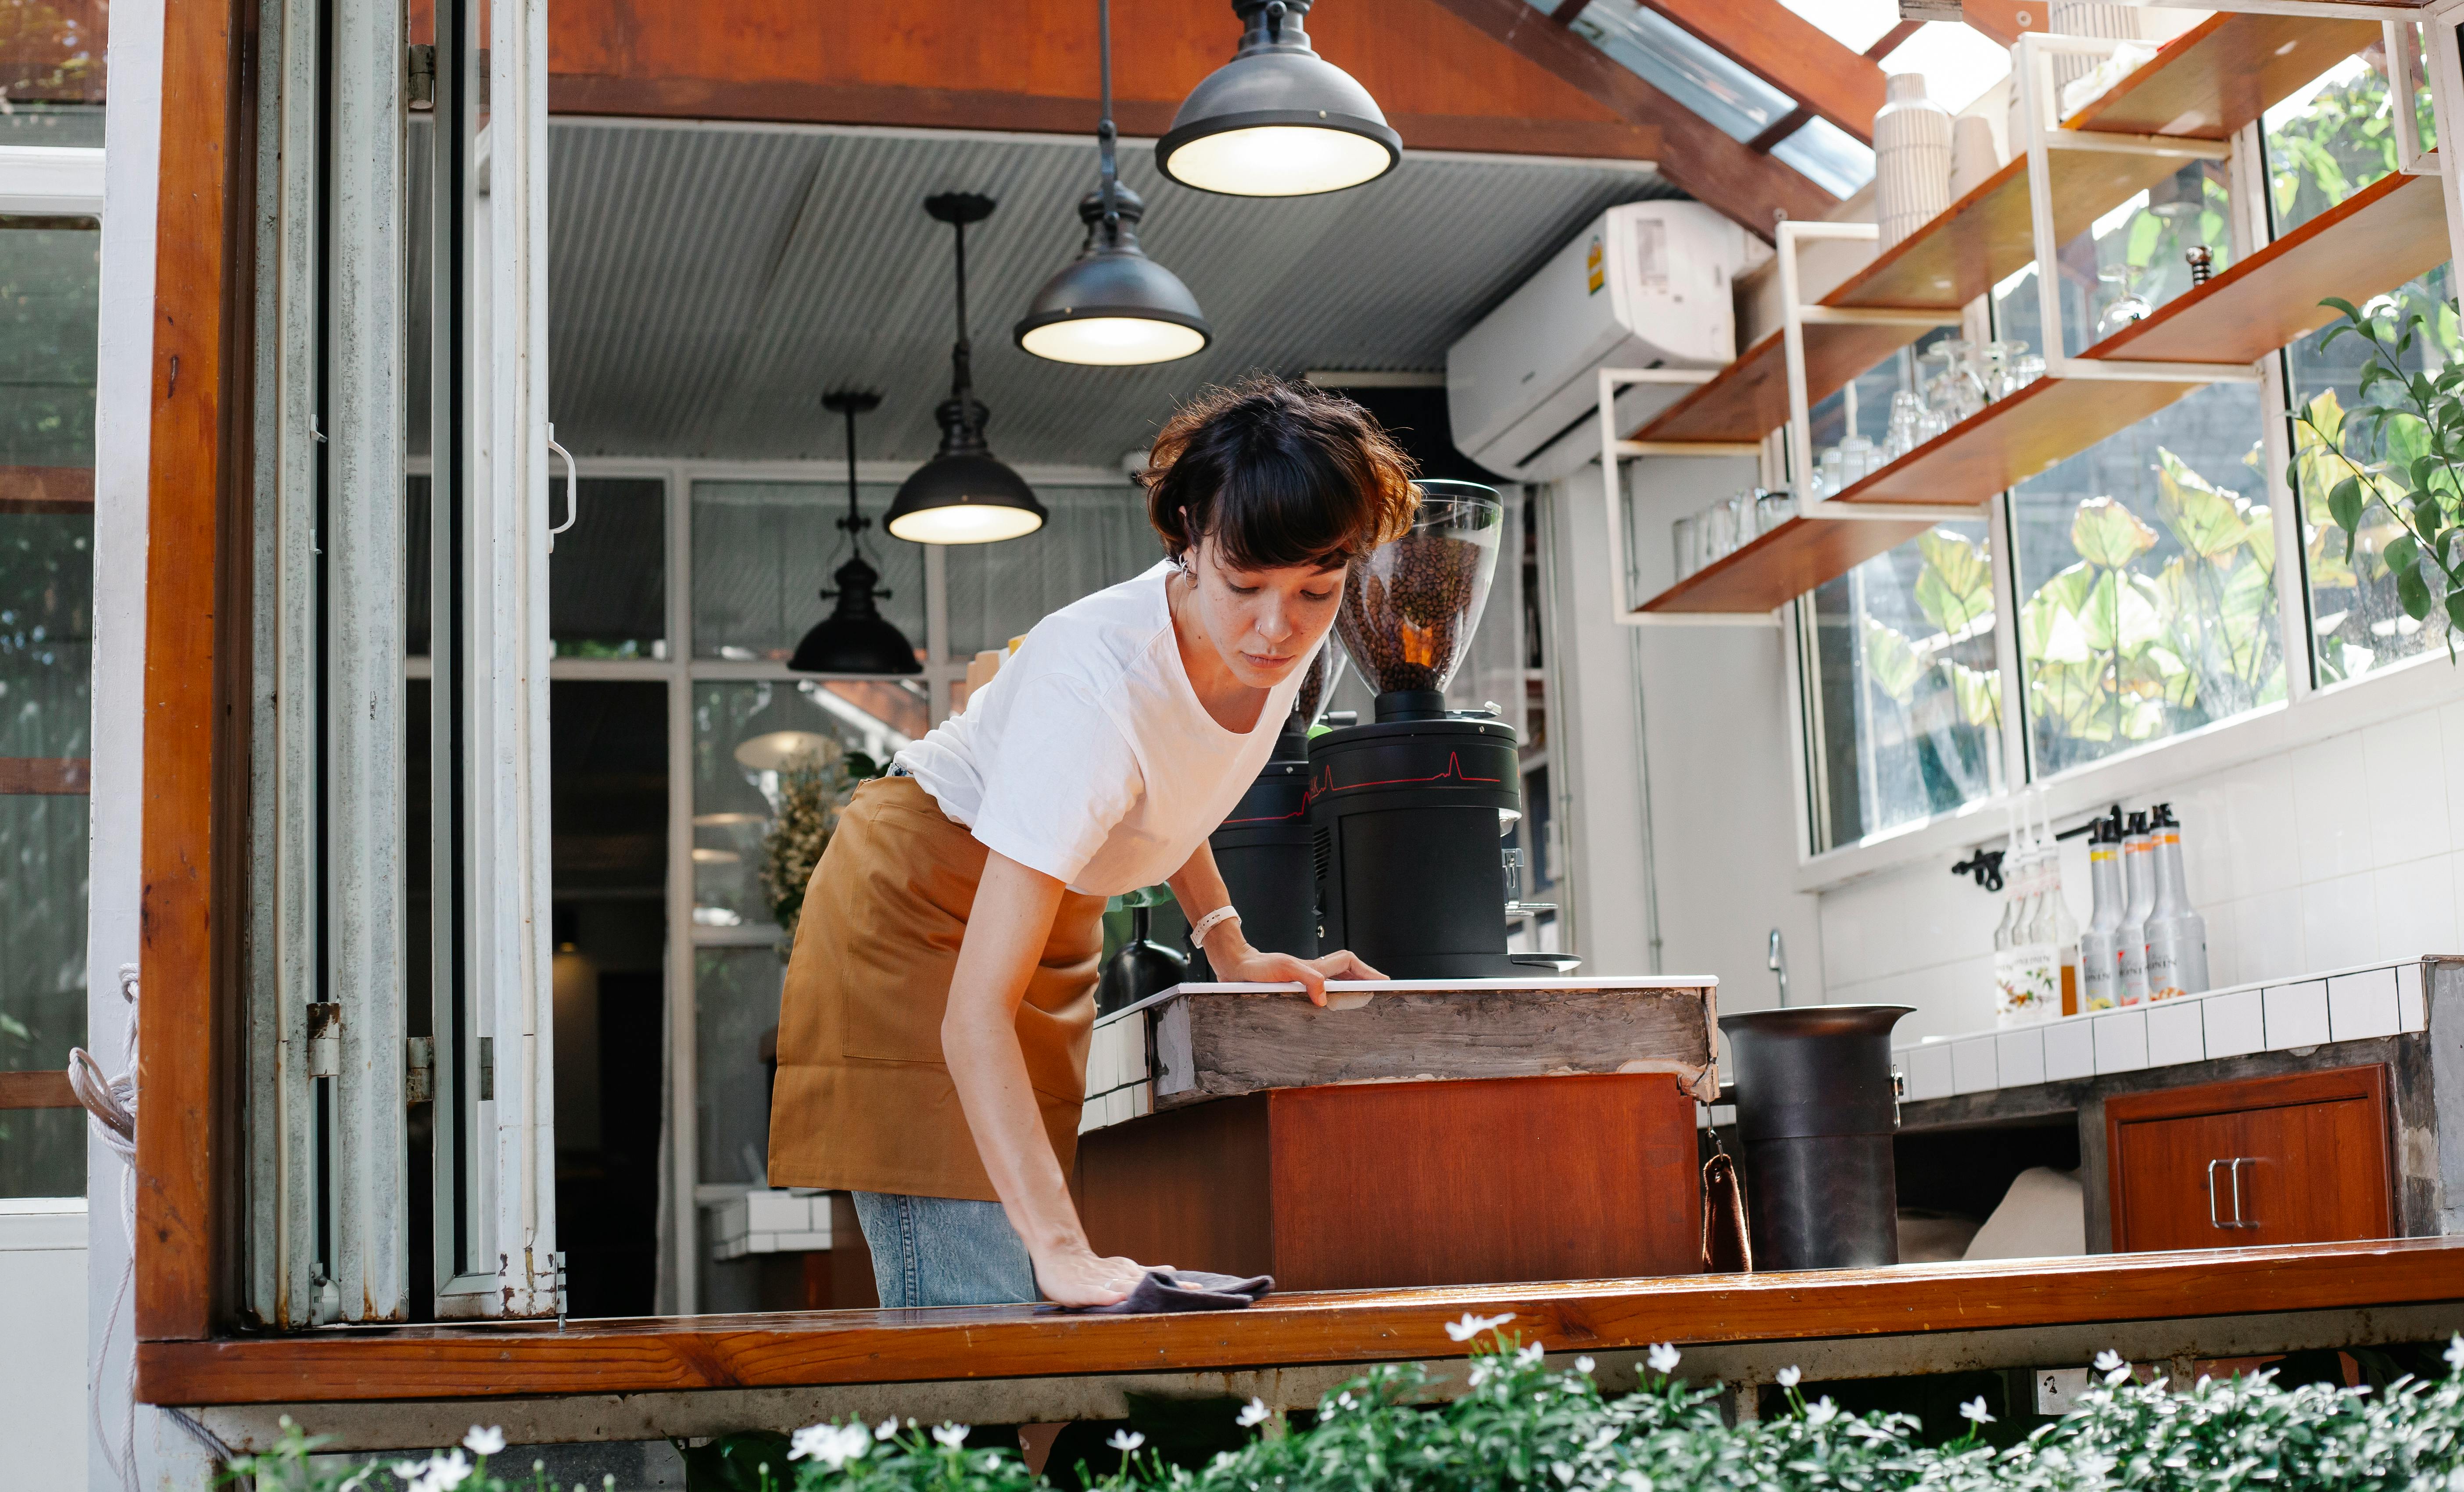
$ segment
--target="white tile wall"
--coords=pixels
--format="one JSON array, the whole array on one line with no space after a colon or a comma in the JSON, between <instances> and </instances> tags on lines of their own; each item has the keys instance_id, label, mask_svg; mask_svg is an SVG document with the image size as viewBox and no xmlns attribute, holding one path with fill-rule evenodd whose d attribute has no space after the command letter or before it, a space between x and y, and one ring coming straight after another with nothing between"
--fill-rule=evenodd
<instances>
[{"instance_id":1,"label":"white tile wall","mask_svg":"<svg viewBox=\"0 0 2464 1492\"><path fill-rule=\"evenodd\" d=\"M2331 1039L2325 981L2313 980L2285 985L2269 986L2264 992L2263 1010L2268 1047L2280 1049L2324 1043Z\"/></svg>"},{"instance_id":2,"label":"white tile wall","mask_svg":"<svg viewBox=\"0 0 2464 1492\"><path fill-rule=\"evenodd\" d=\"M2136 801L2171 801L2184 827L2186 872L2192 899L2208 921L2211 988L2302 976L2326 970L2464 950L2464 703L2432 708L2186 782ZM1947 861L1931 861L1850 883L1820 896L1825 999L1905 1003L1917 1008L1894 1032L1899 1042L1992 1030L1991 944L2002 899L1947 872ZM2240 1007L2204 1014L2208 1036L2236 1050L2256 1050L2260 1042ZM2089 912L2084 842L2063 845L2063 880L2078 921ZM2093 1061L2092 1053L2056 1050L2048 1037L2047 1077L2057 1079L2065 1060Z\"/></svg>"},{"instance_id":3,"label":"white tile wall","mask_svg":"<svg viewBox=\"0 0 2464 1492\"><path fill-rule=\"evenodd\" d=\"M2217 995L2198 1001L2203 1020L2206 1055L2211 1059L2254 1053L2266 1047L2262 993L2255 989Z\"/></svg>"},{"instance_id":4,"label":"white tile wall","mask_svg":"<svg viewBox=\"0 0 2464 1492\"><path fill-rule=\"evenodd\" d=\"M2202 1013L2197 1000L2174 999L2149 1005L2145 1012L2147 1063L2152 1067L2202 1061L2207 1057Z\"/></svg>"},{"instance_id":5,"label":"white tile wall","mask_svg":"<svg viewBox=\"0 0 2464 1492\"><path fill-rule=\"evenodd\" d=\"M2339 1042L2391 1036L2400 1030L2393 969L2380 969L2333 977L2327 981L2330 1035Z\"/></svg>"}]
</instances>

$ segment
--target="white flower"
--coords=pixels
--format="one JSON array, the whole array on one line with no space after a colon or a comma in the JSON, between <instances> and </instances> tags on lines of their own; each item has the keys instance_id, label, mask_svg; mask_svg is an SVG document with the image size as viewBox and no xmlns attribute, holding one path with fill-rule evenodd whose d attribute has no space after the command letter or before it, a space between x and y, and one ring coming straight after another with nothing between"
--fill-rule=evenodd
<instances>
[{"instance_id":1,"label":"white flower","mask_svg":"<svg viewBox=\"0 0 2464 1492\"><path fill-rule=\"evenodd\" d=\"M1356 1407L1356 1402L1352 1394L1347 1392L1339 1393L1335 1402L1335 1408L1339 1411L1352 1409Z\"/></svg>"},{"instance_id":2,"label":"white flower","mask_svg":"<svg viewBox=\"0 0 2464 1492\"><path fill-rule=\"evenodd\" d=\"M891 1438L898 1429L898 1421L895 1415L887 1418L872 1430L873 1438L880 1441L886 1441Z\"/></svg>"},{"instance_id":3,"label":"white flower","mask_svg":"<svg viewBox=\"0 0 2464 1492\"><path fill-rule=\"evenodd\" d=\"M425 1469L425 1462L411 1460L395 1462L391 1469L396 1478L403 1481L407 1482L422 1476Z\"/></svg>"},{"instance_id":4,"label":"white flower","mask_svg":"<svg viewBox=\"0 0 2464 1492\"><path fill-rule=\"evenodd\" d=\"M1236 1416L1236 1423L1243 1428L1254 1427L1270 1417L1270 1412L1262 1398L1253 1396Z\"/></svg>"},{"instance_id":5,"label":"white flower","mask_svg":"<svg viewBox=\"0 0 2464 1492\"><path fill-rule=\"evenodd\" d=\"M1651 1371L1663 1374L1673 1373L1680 1361L1681 1354L1671 1342L1651 1345L1647 1353L1647 1365Z\"/></svg>"},{"instance_id":6,"label":"white flower","mask_svg":"<svg viewBox=\"0 0 2464 1492\"><path fill-rule=\"evenodd\" d=\"M1486 1318L1467 1312L1457 1321L1446 1324L1445 1329L1451 1340L1459 1343L1468 1341L1482 1333L1506 1325L1515 1319L1512 1312Z\"/></svg>"},{"instance_id":7,"label":"white flower","mask_svg":"<svg viewBox=\"0 0 2464 1492\"><path fill-rule=\"evenodd\" d=\"M1994 1422L1994 1417L1988 1412L1986 1399L1981 1395L1973 1400L1965 1402L1960 1407L1960 1413L1963 1417L1980 1426L1987 1423Z\"/></svg>"},{"instance_id":8,"label":"white flower","mask_svg":"<svg viewBox=\"0 0 2464 1492\"><path fill-rule=\"evenodd\" d=\"M2450 1346L2443 1354L2445 1360L2454 1371L2464 1372L2464 1333L2457 1333L2453 1338Z\"/></svg>"},{"instance_id":9,"label":"white flower","mask_svg":"<svg viewBox=\"0 0 2464 1492\"><path fill-rule=\"evenodd\" d=\"M1653 1492L1654 1484L1649 1477L1638 1469L1628 1468L1616 1478L1617 1484L1633 1492Z\"/></svg>"},{"instance_id":10,"label":"white flower","mask_svg":"<svg viewBox=\"0 0 2464 1492\"><path fill-rule=\"evenodd\" d=\"M2109 1387L2119 1385L2132 1376L2131 1366L2115 1351L2108 1349L2100 1353L2094 1363L2095 1370L2103 1375L2103 1381Z\"/></svg>"},{"instance_id":11,"label":"white flower","mask_svg":"<svg viewBox=\"0 0 2464 1492\"><path fill-rule=\"evenodd\" d=\"M1474 1389L1481 1388L1493 1374L1493 1358L1483 1357L1474 1359L1471 1364L1468 1378L1469 1386Z\"/></svg>"},{"instance_id":12,"label":"white flower","mask_svg":"<svg viewBox=\"0 0 2464 1492\"><path fill-rule=\"evenodd\" d=\"M1620 1428L1617 1424L1612 1423L1601 1427L1585 1447L1586 1454L1595 1455L1605 1449L1618 1438Z\"/></svg>"},{"instance_id":13,"label":"white flower","mask_svg":"<svg viewBox=\"0 0 2464 1492\"><path fill-rule=\"evenodd\" d=\"M1142 1433L1126 1430L1119 1430L1114 1432L1107 1443L1111 1447L1127 1455L1142 1446L1147 1441Z\"/></svg>"},{"instance_id":14,"label":"white flower","mask_svg":"<svg viewBox=\"0 0 2464 1492\"><path fill-rule=\"evenodd\" d=\"M1782 1389L1794 1389L1801 1380L1801 1371L1799 1367L1793 1365L1779 1371L1776 1376L1776 1382Z\"/></svg>"},{"instance_id":15,"label":"white flower","mask_svg":"<svg viewBox=\"0 0 2464 1492\"><path fill-rule=\"evenodd\" d=\"M1514 1355L1515 1362L1518 1367L1529 1367L1539 1365L1546 1354L1543 1346L1536 1342L1517 1349Z\"/></svg>"},{"instance_id":16,"label":"white flower","mask_svg":"<svg viewBox=\"0 0 2464 1492\"><path fill-rule=\"evenodd\" d=\"M954 1450L962 1446L966 1441L971 1426L946 1421L932 1430L932 1438L943 1447Z\"/></svg>"},{"instance_id":17,"label":"white flower","mask_svg":"<svg viewBox=\"0 0 2464 1492\"><path fill-rule=\"evenodd\" d=\"M1576 1473L1575 1468L1569 1463L1558 1461L1551 1464L1551 1471L1563 1484L1571 1486L1574 1480Z\"/></svg>"},{"instance_id":18,"label":"white flower","mask_svg":"<svg viewBox=\"0 0 2464 1492\"><path fill-rule=\"evenodd\" d=\"M830 1470L838 1470L847 1461L864 1458L870 1448L871 1437L862 1424L838 1425L819 1424L797 1431L791 1438L790 1459L805 1459L819 1461Z\"/></svg>"},{"instance_id":19,"label":"white flower","mask_svg":"<svg viewBox=\"0 0 2464 1492\"><path fill-rule=\"evenodd\" d=\"M476 1456L485 1457L500 1454L505 1449L506 1439L500 1427L484 1428L473 1425L460 1443Z\"/></svg>"},{"instance_id":20,"label":"white flower","mask_svg":"<svg viewBox=\"0 0 2464 1492\"><path fill-rule=\"evenodd\" d=\"M1595 1365L1595 1360L1588 1355L1579 1355L1576 1359L1574 1365L1575 1371L1579 1373L1587 1375L1594 1371Z\"/></svg>"},{"instance_id":21,"label":"white flower","mask_svg":"<svg viewBox=\"0 0 2464 1492\"><path fill-rule=\"evenodd\" d=\"M1833 1400L1826 1396L1808 1408L1805 1417L1809 1426L1819 1427L1825 1425L1837 1416L1838 1411Z\"/></svg>"},{"instance_id":22,"label":"white flower","mask_svg":"<svg viewBox=\"0 0 2464 1492\"><path fill-rule=\"evenodd\" d=\"M452 1492L473 1473L473 1465L457 1448L449 1456L433 1456L420 1469L420 1475L408 1483L413 1492Z\"/></svg>"}]
</instances>

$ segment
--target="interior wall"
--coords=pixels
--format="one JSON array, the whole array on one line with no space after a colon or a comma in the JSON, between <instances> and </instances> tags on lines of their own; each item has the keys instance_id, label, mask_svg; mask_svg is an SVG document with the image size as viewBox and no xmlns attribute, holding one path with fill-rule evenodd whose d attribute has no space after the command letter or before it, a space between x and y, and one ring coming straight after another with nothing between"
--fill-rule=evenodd
<instances>
[{"instance_id":1,"label":"interior wall","mask_svg":"<svg viewBox=\"0 0 2464 1492\"><path fill-rule=\"evenodd\" d=\"M1591 472L1549 487L1552 658L1557 683L1551 752L1567 751L1573 794L1565 828L1576 915L1573 947L1592 972L1713 974L1724 1011L1775 1005L1777 982L1767 967L1768 935L1778 927L1790 963L1793 1004L1824 998L1815 900L1791 889L1798 844L1780 631L1754 627L1627 627L1615 620L1600 478ZM1629 465L1638 533L1666 535L1668 520L1754 482L1750 458L1644 460ZM1667 585L1673 561L1664 542L1637 553L1644 595Z\"/></svg>"},{"instance_id":2,"label":"interior wall","mask_svg":"<svg viewBox=\"0 0 2464 1492\"><path fill-rule=\"evenodd\" d=\"M2217 987L2458 950L2464 885L2464 706L2448 702L2133 797L2124 809L2170 801L2182 824L2186 877L2193 905L2207 919L2211 986ZM1947 872L1947 859L1937 857L1824 892L1819 898L1824 977L1835 1000L1888 1000L1917 1007L1897 1030L1902 1039L1992 1029L1991 933L2003 911L2003 899ZM2063 844L2062 881L2075 917L2084 924L2090 909L2085 839Z\"/></svg>"}]
</instances>

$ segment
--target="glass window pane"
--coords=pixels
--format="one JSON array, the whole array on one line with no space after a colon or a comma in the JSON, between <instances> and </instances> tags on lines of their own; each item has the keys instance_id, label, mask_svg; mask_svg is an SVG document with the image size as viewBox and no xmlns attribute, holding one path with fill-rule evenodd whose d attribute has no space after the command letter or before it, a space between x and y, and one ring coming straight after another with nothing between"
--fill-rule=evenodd
<instances>
[{"instance_id":1,"label":"glass window pane","mask_svg":"<svg viewBox=\"0 0 2464 1492\"><path fill-rule=\"evenodd\" d=\"M827 615L831 603L818 593L835 587L834 573L848 558L847 535L836 525L847 516L847 493L844 484L799 482L696 482L693 491L693 647L696 657L786 662L806 631ZM923 546L888 537L878 525L897 489L885 484L860 488L862 509L874 524L862 536L864 548L890 595L878 603L881 614L920 649L926 639Z\"/></svg>"},{"instance_id":2,"label":"glass window pane","mask_svg":"<svg viewBox=\"0 0 2464 1492\"><path fill-rule=\"evenodd\" d=\"M2194 162L2108 212L2060 250L2060 291L2066 351L2075 355L2169 302L2194 284L2193 255L2204 249L2210 272L2220 273L2232 263L2228 180L2225 163ZM1994 287L1994 318L2001 336L2044 350L2034 265Z\"/></svg>"},{"instance_id":3,"label":"glass window pane","mask_svg":"<svg viewBox=\"0 0 2464 1492\"><path fill-rule=\"evenodd\" d=\"M695 951L696 1106L698 1143L697 1181L703 1184L754 1183L765 1177L769 1113L783 969L779 952L769 947L731 948L708 947Z\"/></svg>"},{"instance_id":4,"label":"glass window pane","mask_svg":"<svg viewBox=\"0 0 2464 1492\"><path fill-rule=\"evenodd\" d=\"M710 927L776 926L760 879L764 837L776 810L780 765L796 757L829 751L829 743L864 754L879 765L925 728L926 696L920 683L847 681L700 681L693 685L694 923Z\"/></svg>"},{"instance_id":5,"label":"glass window pane","mask_svg":"<svg viewBox=\"0 0 2464 1492\"><path fill-rule=\"evenodd\" d=\"M93 627L93 413L96 357L99 233L92 219L0 218L0 1069L59 1069L85 1037L90 685ZM81 1195L85 1188L83 1123L77 1109L0 1111L0 1196Z\"/></svg>"},{"instance_id":6,"label":"glass window pane","mask_svg":"<svg viewBox=\"0 0 2464 1492\"><path fill-rule=\"evenodd\" d=\"M557 538L550 560L550 622L555 655L561 657L622 658L665 658L666 555L665 484L657 478L584 478L579 482L579 521ZM563 490L561 480L552 484L551 497L561 521Z\"/></svg>"},{"instance_id":7,"label":"glass window pane","mask_svg":"<svg viewBox=\"0 0 2464 1492\"><path fill-rule=\"evenodd\" d=\"M2258 390L2254 384L2217 384L2202 390L2019 486L2013 494L2021 650L2028 677L2027 718L2036 776L2046 776L2282 701L2286 681L2277 625L2274 532L2266 501Z\"/></svg>"},{"instance_id":8,"label":"glass window pane","mask_svg":"<svg viewBox=\"0 0 2464 1492\"><path fill-rule=\"evenodd\" d=\"M2281 235L2400 167L2394 133L2389 123L2389 81L2384 51L2377 47L2346 58L2265 114L2264 134L2276 233ZM2415 116L2424 150L2434 144L2435 129L2427 83L2416 88ZM2417 38L2418 27L2407 28Z\"/></svg>"},{"instance_id":9,"label":"glass window pane","mask_svg":"<svg viewBox=\"0 0 2464 1492\"><path fill-rule=\"evenodd\" d=\"M1637 0L1595 0L1573 18L1571 29L1622 65L1736 140L1749 140L1793 109L1794 100Z\"/></svg>"},{"instance_id":10,"label":"glass window pane","mask_svg":"<svg viewBox=\"0 0 2464 1492\"><path fill-rule=\"evenodd\" d=\"M2002 790L2001 679L1994 662L1992 573L1984 522L1944 523L1819 588L1811 599L1816 680L1810 702L1813 750L1821 794L1815 839L1826 849L1947 811Z\"/></svg>"},{"instance_id":11,"label":"glass window pane","mask_svg":"<svg viewBox=\"0 0 2464 1492\"><path fill-rule=\"evenodd\" d=\"M1024 633L1042 617L1074 601L1143 572L1162 557L1161 542L1150 523L1142 492L1126 488L1040 488L1037 494L1051 515L1044 529L1023 538L991 544L950 546L946 560L952 655L961 661Z\"/></svg>"},{"instance_id":12,"label":"glass window pane","mask_svg":"<svg viewBox=\"0 0 2464 1492\"><path fill-rule=\"evenodd\" d=\"M108 0L39 0L0 6L0 146L101 147L103 140Z\"/></svg>"},{"instance_id":13,"label":"glass window pane","mask_svg":"<svg viewBox=\"0 0 2464 1492\"><path fill-rule=\"evenodd\" d=\"M1773 146L1771 154L1837 196L1845 197L1859 190L1874 178L1875 159L1873 149L1828 121L1815 117Z\"/></svg>"},{"instance_id":14,"label":"glass window pane","mask_svg":"<svg viewBox=\"0 0 2464 1492\"><path fill-rule=\"evenodd\" d=\"M2286 350L2296 473L2302 507L2305 572L2309 590L2315 681L2322 688L2429 652L2445 652L2451 626L2434 595L2419 621L2406 611L2385 555L2387 544L2408 532L2381 495L2395 490L2376 483L2356 532L2348 535L2329 512L2328 492L2355 470L2333 453L2335 447L2367 461L2372 453L2408 459L2422 447L2420 422L2407 418L2389 422L2384 443L2364 440L2361 429L2345 430L2344 414L2360 402L2358 384L2364 343L2349 334L2323 347L2324 330L2294 343ZM2397 361L2406 372L2437 372L2462 358L2449 266L2444 266L2371 305L2425 318L2413 349ZM2394 397L2383 385L2379 397Z\"/></svg>"}]
</instances>

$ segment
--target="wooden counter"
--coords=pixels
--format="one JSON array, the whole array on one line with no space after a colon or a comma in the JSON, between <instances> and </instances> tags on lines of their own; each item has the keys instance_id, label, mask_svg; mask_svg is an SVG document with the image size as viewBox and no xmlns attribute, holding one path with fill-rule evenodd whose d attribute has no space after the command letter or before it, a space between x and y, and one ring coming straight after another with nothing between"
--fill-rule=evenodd
<instances>
[{"instance_id":1,"label":"wooden counter","mask_svg":"<svg viewBox=\"0 0 2464 1492\"><path fill-rule=\"evenodd\" d=\"M1073 1189L1098 1251L1237 1275L1271 1274L1287 1289L1364 1288L1677 1274L1698 1267L1702 1231L1694 1103L1717 1093L1714 978L1668 976L1337 983L1323 1009L1285 986L1182 984L1097 1022Z\"/></svg>"}]
</instances>

